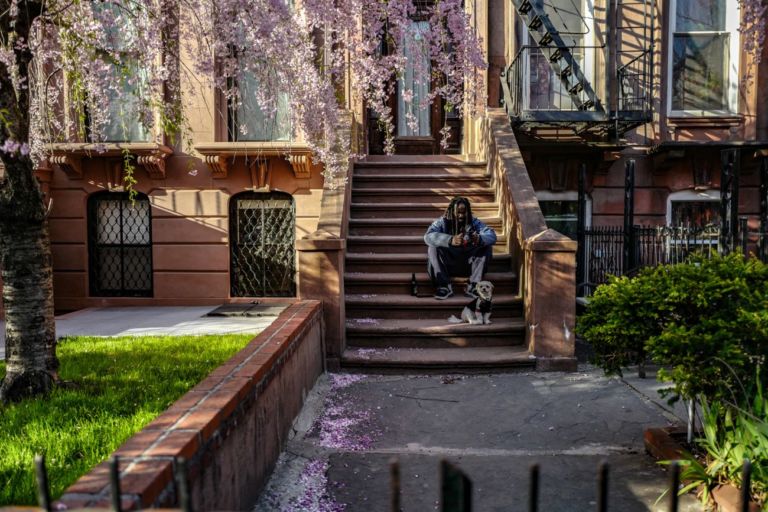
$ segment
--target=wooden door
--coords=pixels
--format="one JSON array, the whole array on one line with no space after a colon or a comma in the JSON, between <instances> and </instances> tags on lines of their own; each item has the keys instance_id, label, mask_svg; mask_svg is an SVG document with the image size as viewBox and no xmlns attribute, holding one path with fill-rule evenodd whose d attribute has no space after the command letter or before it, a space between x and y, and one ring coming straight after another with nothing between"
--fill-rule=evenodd
<instances>
[{"instance_id":1,"label":"wooden door","mask_svg":"<svg viewBox=\"0 0 768 512\"><path fill-rule=\"evenodd\" d=\"M403 43L409 61L403 76L393 80L393 92L388 99L388 106L392 109L393 115L395 154L424 154L459 153L461 144L461 120L452 112L445 113L444 103L440 98L436 98L424 109L419 108L419 99L428 95L432 84L420 84L415 78L414 67L420 65L414 61L420 58L428 58L425 46L420 41L420 34L428 29L427 21L419 18L412 20L412 39ZM370 154L383 154L385 138L376 113L368 109L367 123ZM446 122L451 129L448 149L443 149L440 145L440 130ZM402 91L408 90L414 98L411 102L404 102ZM421 65L428 69L432 64L422 61ZM413 122L409 123L409 117L416 120L417 126L413 126ZM382 50L387 51L386 44Z\"/></svg>"}]
</instances>

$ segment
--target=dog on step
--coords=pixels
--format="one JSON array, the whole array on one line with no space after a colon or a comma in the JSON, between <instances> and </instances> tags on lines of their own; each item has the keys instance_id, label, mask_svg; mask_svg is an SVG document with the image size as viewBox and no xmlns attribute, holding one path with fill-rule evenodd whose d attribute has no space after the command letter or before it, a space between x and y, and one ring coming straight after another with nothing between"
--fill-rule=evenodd
<instances>
[{"instance_id":1,"label":"dog on step","mask_svg":"<svg viewBox=\"0 0 768 512\"><path fill-rule=\"evenodd\" d=\"M475 290L477 297L470 302L463 310L460 319L452 315L448 320L451 323L468 323L473 325L486 324L491 324L490 318L492 307L492 296L494 285L488 281L481 281L476 284Z\"/></svg>"}]
</instances>

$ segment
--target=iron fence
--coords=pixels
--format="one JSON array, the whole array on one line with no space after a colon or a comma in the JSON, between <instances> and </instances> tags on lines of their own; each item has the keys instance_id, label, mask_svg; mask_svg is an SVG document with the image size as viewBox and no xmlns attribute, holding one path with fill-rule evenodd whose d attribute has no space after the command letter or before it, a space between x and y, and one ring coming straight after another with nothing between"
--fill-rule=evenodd
<instances>
[{"instance_id":1,"label":"iron fence","mask_svg":"<svg viewBox=\"0 0 768 512\"><path fill-rule=\"evenodd\" d=\"M473 508L473 487L471 479L457 466L445 460L441 460L439 473L440 485L440 511L445 512L471 512ZM193 512L187 463L185 459L173 457L173 468L176 498L179 512ZM39 507L46 512L50 512L54 510L44 456L37 456L35 460ZM599 512L608 512L608 506L610 467L607 462L600 462L597 474L597 500L595 508ZM667 512L677 512L679 508L680 466L679 461L673 461L669 466L669 486L665 492L668 505ZM103 509L118 512L122 511L119 458L114 455L109 465L111 509ZM390 512L398 512L402 511L401 482L401 474L398 459L393 459L390 463ZM752 464L750 460L744 459L741 474L741 485L738 508L739 512L746 512L750 510ZM527 507L529 512L538 512L540 508L540 471L538 463L530 467ZM591 505L586 505L578 510L589 510Z\"/></svg>"},{"instance_id":2,"label":"iron fence","mask_svg":"<svg viewBox=\"0 0 768 512\"><path fill-rule=\"evenodd\" d=\"M445 512L471 512L473 508L471 480L460 468L443 459L440 464L440 511ZM597 474L597 500L594 507L598 512L608 512L609 508L608 504L610 475L610 465L606 462L600 462ZM673 460L669 466L669 485L665 492L668 512L677 512L679 508L679 496L681 463ZM540 471L538 463L530 466L527 508L529 512L536 512L540 511ZM390 512L398 512L402 511L399 461L395 460L390 462ZM737 511L748 512L750 508L750 496L752 464L748 459L744 459L741 474L741 486ZM573 504L573 510L590 510L594 505L580 504Z\"/></svg>"},{"instance_id":3,"label":"iron fence","mask_svg":"<svg viewBox=\"0 0 768 512\"><path fill-rule=\"evenodd\" d=\"M703 227L683 226L660 226L656 227L634 226L627 235L623 227L601 226L586 228L579 240L583 244L582 261L578 261L578 288L577 293L581 296L590 296L596 287L607 282L610 276L632 275L644 267L686 262L691 256L700 255L707 257L723 252L724 248L721 244L720 227L712 225ZM740 242L741 249L746 255L748 247L748 237L742 236Z\"/></svg>"}]
</instances>

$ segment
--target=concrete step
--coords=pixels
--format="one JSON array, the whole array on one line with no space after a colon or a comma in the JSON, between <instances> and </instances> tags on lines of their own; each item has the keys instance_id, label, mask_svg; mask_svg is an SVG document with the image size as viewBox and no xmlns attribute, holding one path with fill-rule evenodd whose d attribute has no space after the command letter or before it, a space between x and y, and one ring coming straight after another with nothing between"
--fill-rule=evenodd
<instances>
[{"instance_id":1,"label":"concrete step","mask_svg":"<svg viewBox=\"0 0 768 512\"><path fill-rule=\"evenodd\" d=\"M428 203L445 202L446 207L452 198L460 195L467 198L473 203L493 202L495 198L494 190L488 187L472 189L430 188L362 188L353 186L352 193L352 203L388 203L397 202Z\"/></svg>"},{"instance_id":2,"label":"concrete step","mask_svg":"<svg viewBox=\"0 0 768 512\"><path fill-rule=\"evenodd\" d=\"M397 176L406 176L414 174L431 174L437 176L451 177L452 176L468 176L466 175L489 177L486 164L474 164L456 165L452 166L439 164L410 166L396 165L368 165L357 163L353 171L353 177L366 176L378 176L382 175Z\"/></svg>"},{"instance_id":3,"label":"concrete step","mask_svg":"<svg viewBox=\"0 0 768 512\"><path fill-rule=\"evenodd\" d=\"M402 217L423 218L433 220L443 215L450 201L426 203L412 202L399 202L394 200L390 203L379 203L351 202L351 218L386 218L394 216ZM471 207L473 215L480 218L499 215L499 204L492 202L472 203Z\"/></svg>"},{"instance_id":4,"label":"concrete step","mask_svg":"<svg viewBox=\"0 0 768 512\"><path fill-rule=\"evenodd\" d=\"M454 288L454 296L444 300L437 300L430 294L418 297L414 297L408 294L378 294L374 293L358 294L346 294L345 301L347 319L364 318L393 319L437 319L446 320L452 315L459 317L463 309L473 299L463 296L463 289ZM493 298L492 319L515 318L522 316L522 301L519 296L511 294L495 294Z\"/></svg>"},{"instance_id":5,"label":"concrete step","mask_svg":"<svg viewBox=\"0 0 768 512\"><path fill-rule=\"evenodd\" d=\"M344 274L345 293L356 294L411 294L411 281L412 273L416 276L418 291L419 295L429 295L434 293L434 289L426 272L415 272L411 273L403 272L382 273L374 267L368 272L348 272ZM488 272L484 278L493 283L495 294L513 294L518 292L518 285L516 273L511 272ZM452 279L454 291L463 291L468 281L466 276Z\"/></svg>"},{"instance_id":6,"label":"concrete step","mask_svg":"<svg viewBox=\"0 0 768 512\"><path fill-rule=\"evenodd\" d=\"M358 273L375 271L380 273L401 272L409 273L416 272L424 272L427 267L426 248L423 253L347 253L345 267L346 271ZM511 257L508 253L495 254L489 265L489 272L506 272L511 270Z\"/></svg>"},{"instance_id":7,"label":"concrete step","mask_svg":"<svg viewBox=\"0 0 768 512\"><path fill-rule=\"evenodd\" d=\"M422 156L412 155L369 155L365 159L355 162L355 169L388 168L388 169L399 168L408 170L412 173L414 168L422 169L441 168L450 169L461 168L487 168L487 162L468 159L462 156L442 155L426 155Z\"/></svg>"},{"instance_id":8,"label":"concrete step","mask_svg":"<svg viewBox=\"0 0 768 512\"><path fill-rule=\"evenodd\" d=\"M525 337L525 325L523 319L508 319L494 320L492 315L492 323L487 325L453 324L441 319L417 320L361 318L347 320L347 347L374 348L382 349L391 348L449 348L511 346L523 344Z\"/></svg>"},{"instance_id":9,"label":"concrete step","mask_svg":"<svg viewBox=\"0 0 768 512\"><path fill-rule=\"evenodd\" d=\"M456 190L453 195L460 195L476 189L487 189L490 183L488 177L477 175L456 175L446 176L424 173L415 173L406 175L372 175L354 176L353 181L353 186L355 190L367 188L382 189L435 189L439 188Z\"/></svg>"},{"instance_id":10,"label":"concrete step","mask_svg":"<svg viewBox=\"0 0 768 512\"><path fill-rule=\"evenodd\" d=\"M424 235L431 222L430 220L422 218L393 218L354 218L349 220L349 235L387 236L404 235ZM503 226L500 216L480 218L484 223L494 229L497 234L503 232Z\"/></svg>"},{"instance_id":11,"label":"concrete step","mask_svg":"<svg viewBox=\"0 0 768 512\"><path fill-rule=\"evenodd\" d=\"M433 371L437 372L468 373L526 370L535 368L535 357L531 356L526 347L516 346L512 347L483 347L456 349L449 348L413 349L396 349L374 350L362 348L348 349L342 354L341 367L348 371L375 373L380 372L396 373L425 372Z\"/></svg>"},{"instance_id":12,"label":"concrete step","mask_svg":"<svg viewBox=\"0 0 768 512\"><path fill-rule=\"evenodd\" d=\"M382 236L356 235L349 235L347 238L347 249L348 253L352 252L359 253L422 253L426 254L427 248L422 235ZM506 237L503 235L498 235L496 244L492 248L494 254L500 254L506 251Z\"/></svg>"}]
</instances>

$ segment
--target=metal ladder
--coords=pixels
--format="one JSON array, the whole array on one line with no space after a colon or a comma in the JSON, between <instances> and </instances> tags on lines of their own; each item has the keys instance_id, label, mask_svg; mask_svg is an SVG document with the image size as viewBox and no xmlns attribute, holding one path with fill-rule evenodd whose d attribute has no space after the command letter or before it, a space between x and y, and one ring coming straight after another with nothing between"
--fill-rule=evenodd
<instances>
[{"instance_id":1,"label":"metal ladder","mask_svg":"<svg viewBox=\"0 0 768 512\"><path fill-rule=\"evenodd\" d=\"M575 106L582 111L593 110L597 112L604 112L602 104L580 67L570 48L565 42L543 7L537 0L512 0L519 14L527 26L532 36L537 33L538 37L534 37L542 52L547 51L546 55L550 66L563 84Z\"/></svg>"}]
</instances>

